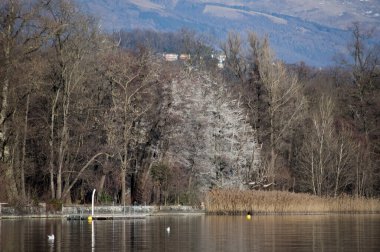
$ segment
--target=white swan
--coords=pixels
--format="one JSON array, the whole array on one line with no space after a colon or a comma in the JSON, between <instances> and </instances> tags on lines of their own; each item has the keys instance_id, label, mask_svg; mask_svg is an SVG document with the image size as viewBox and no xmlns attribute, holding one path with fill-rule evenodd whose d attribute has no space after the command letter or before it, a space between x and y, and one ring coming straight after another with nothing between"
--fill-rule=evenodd
<instances>
[{"instance_id":1,"label":"white swan","mask_svg":"<svg viewBox=\"0 0 380 252\"><path fill-rule=\"evenodd\" d=\"M50 234L52 235L48 235L48 240L53 241L55 238L54 234Z\"/></svg>"},{"instance_id":2,"label":"white swan","mask_svg":"<svg viewBox=\"0 0 380 252\"><path fill-rule=\"evenodd\" d=\"M170 233L170 227L167 227L166 229L167 233Z\"/></svg>"}]
</instances>

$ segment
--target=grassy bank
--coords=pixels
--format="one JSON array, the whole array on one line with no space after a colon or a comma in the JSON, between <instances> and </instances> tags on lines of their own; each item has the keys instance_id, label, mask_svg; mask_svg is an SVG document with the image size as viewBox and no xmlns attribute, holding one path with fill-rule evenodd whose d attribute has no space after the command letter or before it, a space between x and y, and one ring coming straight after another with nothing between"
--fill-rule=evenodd
<instances>
[{"instance_id":1,"label":"grassy bank","mask_svg":"<svg viewBox=\"0 0 380 252\"><path fill-rule=\"evenodd\" d=\"M254 213L275 213L282 214L301 213L305 214L324 213L380 213L380 199L375 199L359 198L348 196L341 196L336 198L328 197L320 197L308 194L277 191L267 191L213 190L207 194L205 205L207 213L222 214L239 214L251 211Z\"/></svg>"}]
</instances>

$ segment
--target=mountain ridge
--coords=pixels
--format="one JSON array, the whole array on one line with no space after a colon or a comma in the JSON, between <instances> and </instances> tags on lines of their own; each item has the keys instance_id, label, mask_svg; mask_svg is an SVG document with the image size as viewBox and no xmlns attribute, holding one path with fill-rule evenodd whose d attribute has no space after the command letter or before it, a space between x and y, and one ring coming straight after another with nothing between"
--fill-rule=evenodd
<instances>
[{"instance_id":1,"label":"mountain ridge","mask_svg":"<svg viewBox=\"0 0 380 252\"><path fill-rule=\"evenodd\" d=\"M366 28L380 24L380 13L380 4L369 0L350 1L340 0L320 1L319 5L310 0L299 1L295 0L258 0L254 1L240 0L231 1L219 0L196 0L192 1L184 0L120 0L116 1L100 0L76 0L84 11L99 17L103 28L109 31L123 29L129 30L137 28L161 31L175 31L185 27L203 33L210 34L220 40L224 40L229 30L235 30L243 33L247 30L253 30L260 35L267 34L277 56L287 62L292 63L303 61L313 66L325 66L334 64L333 59L337 54L345 53L347 41L349 41L351 35L347 27L357 20L351 17L357 16ZM315 13L322 13L323 11L328 12L327 16L317 19ZM329 23L325 20L333 20L333 14L339 14L334 22ZM358 8L365 5L371 6L372 10ZM313 14L308 18L304 18L307 12ZM297 2L308 7L296 6ZM330 10L326 10L326 5L331 6ZM347 19L351 21L344 25ZM294 5L294 11L290 10ZM277 2L278 6L274 6Z\"/></svg>"}]
</instances>

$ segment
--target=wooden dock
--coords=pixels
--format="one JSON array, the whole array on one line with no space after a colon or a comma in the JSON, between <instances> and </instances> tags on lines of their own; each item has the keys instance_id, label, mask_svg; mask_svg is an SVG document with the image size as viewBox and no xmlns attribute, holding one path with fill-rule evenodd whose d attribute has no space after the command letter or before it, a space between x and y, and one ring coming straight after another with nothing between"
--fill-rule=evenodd
<instances>
[{"instance_id":1,"label":"wooden dock","mask_svg":"<svg viewBox=\"0 0 380 252\"><path fill-rule=\"evenodd\" d=\"M143 219L147 217L149 215L145 214L128 214L124 215L120 214L99 214L92 216L92 220L113 220L132 219ZM69 215L65 218L68 220L87 220L90 215Z\"/></svg>"}]
</instances>

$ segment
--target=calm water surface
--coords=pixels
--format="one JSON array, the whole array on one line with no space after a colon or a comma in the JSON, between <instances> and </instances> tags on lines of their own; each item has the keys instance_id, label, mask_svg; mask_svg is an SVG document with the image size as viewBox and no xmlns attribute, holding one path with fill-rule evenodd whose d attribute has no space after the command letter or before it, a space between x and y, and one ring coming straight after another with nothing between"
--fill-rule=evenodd
<instances>
[{"instance_id":1,"label":"calm water surface","mask_svg":"<svg viewBox=\"0 0 380 252\"><path fill-rule=\"evenodd\" d=\"M380 251L380 215L317 215L315 216L255 216L249 221L241 216L181 216L149 217L145 219L108 221L96 220L90 224L85 221L74 221L43 219L15 220L0 220L0 252L17 251L129 251L255 251ZM55 233L55 242L50 242L47 238L47 234ZM170 226L170 234L165 230Z\"/></svg>"}]
</instances>

